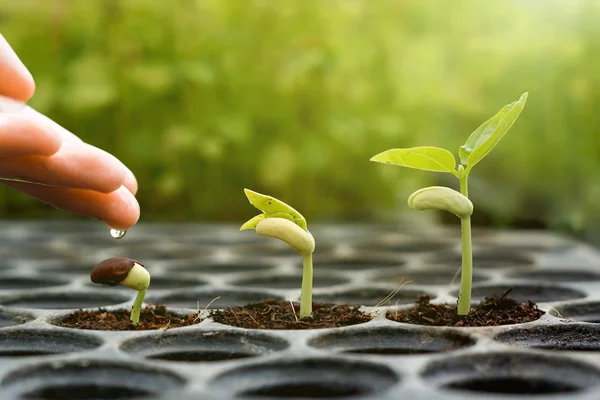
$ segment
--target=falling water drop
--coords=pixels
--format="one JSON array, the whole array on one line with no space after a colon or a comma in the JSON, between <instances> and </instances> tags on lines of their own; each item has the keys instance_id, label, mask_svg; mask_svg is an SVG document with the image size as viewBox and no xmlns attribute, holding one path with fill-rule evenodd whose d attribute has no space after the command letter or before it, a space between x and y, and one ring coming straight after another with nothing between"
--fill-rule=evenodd
<instances>
[{"instance_id":1,"label":"falling water drop","mask_svg":"<svg viewBox=\"0 0 600 400\"><path fill-rule=\"evenodd\" d=\"M114 239L120 239L124 237L127 232L126 230L111 229L109 230L111 235Z\"/></svg>"}]
</instances>

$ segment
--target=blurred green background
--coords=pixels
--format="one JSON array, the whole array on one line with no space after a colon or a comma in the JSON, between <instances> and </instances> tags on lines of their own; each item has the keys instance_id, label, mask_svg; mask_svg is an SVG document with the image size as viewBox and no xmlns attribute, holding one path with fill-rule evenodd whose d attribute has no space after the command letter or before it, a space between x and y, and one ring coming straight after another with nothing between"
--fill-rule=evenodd
<instances>
[{"instance_id":1,"label":"blurred green background","mask_svg":"<svg viewBox=\"0 0 600 400\"><path fill-rule=\"evenodd\" d=\"M523 114L501 144L471 175L471 193L479 223L545 227L592 235L600 217L600 1L513 0L495 1L397 0L0 0L0 29L35 76L38 91L30 104L90 143L114 153L130 167L139 179L142 220L194 220L243 221L254 213L243 194L243 186L274 195L294 205L311 221L327 220L397 219L409 214L405 196L426 184L456 184L441 176L367 162L372 155L388 148L427 145L447 147L455 153L470 133L502 107L527 91L531 94ZM0 193L0 215L6 217L67 216L5 188Z\"/></svg>"}]
</instances>

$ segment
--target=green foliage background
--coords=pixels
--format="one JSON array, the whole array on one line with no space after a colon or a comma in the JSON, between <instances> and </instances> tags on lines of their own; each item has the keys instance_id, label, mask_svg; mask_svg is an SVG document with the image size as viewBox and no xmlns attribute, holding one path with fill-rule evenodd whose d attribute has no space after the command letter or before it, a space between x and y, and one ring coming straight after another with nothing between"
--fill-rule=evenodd
<instances>
[{"instance_id":1,"label":"green foliage background","mask_svg":"<svg viewBox=\"0 0 600 400\"><path fill-rule=\"evenodd\" d=\"M370 156L391 147L430 145L450 148L454 153L476 127L526 90L530 92L529 102L519 120L501 144L471 175L471 193L476 209L500 224L519 219L537 219L551 226L579 230L593 227L600 210L596 200L600 191L600 1L510 0L499 1L383 0L0 0L0 29L36 77L38 91L30 104L91 143L115 154L134 171L140 182L139 198L144 219L183 220L243 220L253 213L242 192L243 186L275 195L300 210L309 219L362 219L408 211L405 196L425 183L443 183L439 176L369 163ZM58 215L56 211L4 188L0 197L0 214L7 216Z\"/></svg>"}]
</instances>

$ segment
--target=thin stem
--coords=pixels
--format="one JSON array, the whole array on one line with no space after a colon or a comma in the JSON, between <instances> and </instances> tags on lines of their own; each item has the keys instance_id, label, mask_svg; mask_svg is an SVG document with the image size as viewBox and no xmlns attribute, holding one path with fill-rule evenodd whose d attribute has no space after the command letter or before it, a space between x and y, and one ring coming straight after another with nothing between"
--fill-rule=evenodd
<instances>
[{"instance_id":1,"label":"thin stem","mask_svg":"<svg viewBox=\"0 0 600 400\"><path fill-rule=\"evenodd\" d=\"M471 304L472 273L473 267L472 257L471 226L470 217L461 219L462 253L462 266L461 279L458 303L457 312L458 315L469 315ZM467 175L464 175L460 181L460 191L464 196L468 197L467 179Z\"/></svg>"},{"instance_id":2,"label":"thin stem","mask_svg":"<svg viewBox=\"0 0 600 400\"><path fill-rule=\"evenodd\" d=\"M301 319L303 318L312 316L312 293L313 275L313 271L312 252L311 254L305 255L303 259L303 272L302 283L301 296L300 309L299 314Z\"/></svg>"},{"instance_id":3,"label":"thin stem","mask_svg":"<svg viewBox=\"0 0 600 400\"><path fill-rule=\"evenodd\" d=\"M136 325L139 323L139 320L141 308L146 295L146 289L143 289L139 291L132 308L130 319L133 324Z\"/></svg>"}]
</instances>

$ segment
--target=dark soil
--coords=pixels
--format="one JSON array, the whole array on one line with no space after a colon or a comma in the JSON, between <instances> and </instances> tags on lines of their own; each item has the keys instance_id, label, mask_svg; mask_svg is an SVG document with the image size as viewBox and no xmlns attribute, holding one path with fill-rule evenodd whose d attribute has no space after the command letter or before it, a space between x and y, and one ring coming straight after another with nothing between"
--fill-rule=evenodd
<instances>
[{"instance_id":1,"label":"dark soil","mask_svg":"<svg viewBox=\"0 0 600 400\"><path fill-rule=\"evenodd\" d=\"M266 300L257 303L253 303L242 307L229 308L212 312L211 317L216 322L231 326L252 329L272 329L276 330L289 329L294 330L328 328L339 327L359 324L370 321L373 317L359 311L359 307L322 303L313 303L313 317L298 319L299 304L294 302L294 311L289 301Z\"/></svg>"},{"instance_id":2,"label":"dark soil","mask_svg":"<svg viewBox=\"0 0 600 400\"><path fill-rule=\"evenodd\" d=\"M198 314L190 314L182 316L174 314L167 310L164 304L154 306L148 305L141 310L139 323L135 327L130 320L130 310L121 310L109 311L102 309L95 311L76 311L65 318L61 320L54 322L55 325L78 329L118 331L143 330L153 330L174 328L192 325L201 322L202 318L198 318Z\"/></svg>"},{"instance_id":3,"label":"dark soil","mask_svg":"<svg viewBox=\"0 0 600 400\"><path fill-rule=\"evenodd\" d=\"M457 316L457 307L443 304L430 304L430 298L427 294L419 296L415 307L407 311L388 311L387 318L398 322L421 325L434 326L474 327L507 325L534 321L540 318L545 312L538 309L537 305L531 302L525 303L520 303L510 298L507 291L501 297L497 298L493 296L488 297L475 307L472 307L469 315L463 316Z\"/></svg>"}]
</instances>

